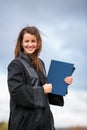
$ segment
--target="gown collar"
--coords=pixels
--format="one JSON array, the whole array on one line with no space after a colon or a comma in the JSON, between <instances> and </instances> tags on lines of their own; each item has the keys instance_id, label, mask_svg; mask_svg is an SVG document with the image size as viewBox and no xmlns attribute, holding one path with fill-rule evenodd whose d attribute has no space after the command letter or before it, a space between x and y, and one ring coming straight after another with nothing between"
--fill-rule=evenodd
<instances>
[{"instance_id":1,"label":"gown collar","mask_svg":"<svg viewBox=\"0 0 87 130\"><path fill-rule=\"evenodd\" d=\"M26 62L31 63L32 62L32 58L25 53L24 52L20 52L19 57L20 57L26 61Z\"/></svg>"}]
</instances>

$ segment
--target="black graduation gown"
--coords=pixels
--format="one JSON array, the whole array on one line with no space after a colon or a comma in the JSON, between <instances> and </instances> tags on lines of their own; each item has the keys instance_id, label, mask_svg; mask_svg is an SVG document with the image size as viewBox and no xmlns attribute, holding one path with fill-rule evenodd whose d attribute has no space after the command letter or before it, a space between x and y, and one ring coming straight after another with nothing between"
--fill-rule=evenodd
<instances>
[{"instance_id":1,"label":"black graduation gown","mask_svg":"<svg viewBox=\"0 0 87 130\"><path fill-rule=\"evenodd\" d=\"M24 66L21 62L20 63L16 57L8 66L8 85L10 96L10 114L9 121L8 130L55 130L54 125L53 117L50 108L49 104L50 100L48 100L47 96L44 92L42 85L46 82L46 75L43 73L37 73L37 72L30 64L29 67L29 71L28 73ZM26 55L23 52L22 55L19 57L22 58L29 64L31 63L31 59Z\"/></svg>"}]
</instances>

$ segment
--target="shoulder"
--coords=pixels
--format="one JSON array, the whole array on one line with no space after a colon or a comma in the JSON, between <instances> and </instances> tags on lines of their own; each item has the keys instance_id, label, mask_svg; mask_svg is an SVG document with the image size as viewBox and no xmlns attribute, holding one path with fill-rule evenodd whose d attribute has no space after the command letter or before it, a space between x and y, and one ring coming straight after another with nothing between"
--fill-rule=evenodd
<instances>
[{"instance_id":1,"label":"shoulder","mask_svg":"<svg viewBox=\"0 0 87 130\"><path fill-rule=\"evenodd\" d=\"M13 61L12 59L8 65L8 67L13 64L18 64L19 63L16 57L15 59L14 57Z\"/></svg>"},{"instance_id":2,"label":"shoulder","mask_svg":"<svg viewBox=\"0 0 87 130\"><path fill-rule=\"evenodd\" d=\"M39 59L40 63L45 67L45 65L44 61L40 58Z\"/></svg>"},{"instance_id":3,"label":"shoulder","mask_svg":"<svg viewBox=\"0 0 87 130\"><path fill-rule=\"evenodd\" d=\"M18 67L19 69L21 65L22 66L21 62L17 59L19 58L16 58L14 59L9 63L7 68L10 69L8 68L13 68L13 67L17 69Z\"/></svg>"}]
</instances>

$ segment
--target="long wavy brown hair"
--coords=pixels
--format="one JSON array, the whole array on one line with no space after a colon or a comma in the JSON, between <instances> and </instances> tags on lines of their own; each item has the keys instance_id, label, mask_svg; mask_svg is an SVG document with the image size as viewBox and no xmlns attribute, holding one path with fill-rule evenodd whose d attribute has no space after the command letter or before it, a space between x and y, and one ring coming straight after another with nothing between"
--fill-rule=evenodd
<instances>
[{"instance_id":1,"label":"long wavy brown hair","mask_svg":"<svg viewBox=\"0 0 87 130\"><path fill-rule=\"evenodd\" d=\"M25 33L29 33L35 36L36 36L37 42L37 46L38 46L36 51L34 53L32 57L33 61L32 59L32 64L35 66L38 71L39 71L43 70L41 68L41 66L38 56L41 51L42 47L42 40L40 34L40 32L36 27L32 26L28 26L24 28L20 31L17 41L14 53L16 59L16 57L21 53L19 52L24 52L22 45L23 39Z\"/></svg>"}]
</instances>

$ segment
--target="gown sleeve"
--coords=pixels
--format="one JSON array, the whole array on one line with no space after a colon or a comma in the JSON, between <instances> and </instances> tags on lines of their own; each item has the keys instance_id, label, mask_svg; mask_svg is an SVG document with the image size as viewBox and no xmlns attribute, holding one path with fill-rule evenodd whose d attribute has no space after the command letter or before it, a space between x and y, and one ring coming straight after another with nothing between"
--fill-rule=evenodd
<instances>
[{"instance_id":1,"label":"gown sleeve","mask_svg":"<svg viewBox=\"0 0 87 130\"><path fill-rule=\"evenodd\" d=\"M8 87L11 99L13 99L15 102L17 104L24 107L33 108L31 107L35 108L40 107L42 108L46 106L46 101L44 91L42 87L40 86L32 86L30 81L29 80L30 84L26 84L24 79L25 75L23 75L23 73L21 69L24 69L20 66L19 65L19 64L15 62L11 62L8 67L8 78L7 83L8 81Z\"/></svg>"}]
</instances>

